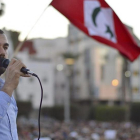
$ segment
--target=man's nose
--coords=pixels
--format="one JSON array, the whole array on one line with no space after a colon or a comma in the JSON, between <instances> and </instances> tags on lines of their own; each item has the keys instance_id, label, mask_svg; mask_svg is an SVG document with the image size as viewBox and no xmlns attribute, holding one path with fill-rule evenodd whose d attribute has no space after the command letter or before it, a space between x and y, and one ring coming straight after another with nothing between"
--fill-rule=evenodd
<instances>
[{"instance_id":1,"label":"man's nose","mask_svg":"<svg viewBox=\"0 0 140 140\"><path fill-rule=\"evenodd\" d=\"M4 48L0 47L0 56L5 56L6 50L5 52Z\"/></svg>"}]
</instances>

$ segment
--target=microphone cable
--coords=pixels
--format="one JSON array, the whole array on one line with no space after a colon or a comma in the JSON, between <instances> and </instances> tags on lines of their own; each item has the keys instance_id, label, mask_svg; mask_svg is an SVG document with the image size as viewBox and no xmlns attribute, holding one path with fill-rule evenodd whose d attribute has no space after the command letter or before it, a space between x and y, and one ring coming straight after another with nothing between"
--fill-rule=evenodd
<instances>
[{"instance_id":1,"label":"microphone cable","mask_svg":"<svg viewBox=\"0 0 140 140\"><path fill-rule=\"evenodd\" d=\"M34 73L32 73L32 76L36 77L38 79L41 89L41 97L39 110L38 119L38 127L39 131L38 140L39 140L41 135L40 124L40 119L41 109L43 97L43 88L41 82L41 81L38 76Z\"/></svg>"}]
</instances>

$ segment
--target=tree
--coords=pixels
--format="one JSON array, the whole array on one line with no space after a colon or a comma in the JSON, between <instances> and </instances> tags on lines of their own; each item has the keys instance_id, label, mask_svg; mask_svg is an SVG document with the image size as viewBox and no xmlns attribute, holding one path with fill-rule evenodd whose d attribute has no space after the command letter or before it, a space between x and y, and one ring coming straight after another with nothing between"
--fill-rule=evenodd
<instances>
[{"instance_id":1,"label":"tree","mask_svg":"<svg viewBox=\"0 0 140 140\"><path fill-rule=\"evenodd\" d=\"M10 31L10 34L13 45L14 49L13 47L14 51L15 51L16 48L19 43L19 39L18 38L20 34L20 32L12 31Z\"/></svg>"},{"instance_id":2,"label":"tree","mask_svg":"<svg viewBox=\"0 0 140 140\"><path fill-rule=\"evenodd\" d=\"M0 15L1 17L4 13L5 9L5 4L1 2L0 3Z\"/></svg>"}]
</instances>

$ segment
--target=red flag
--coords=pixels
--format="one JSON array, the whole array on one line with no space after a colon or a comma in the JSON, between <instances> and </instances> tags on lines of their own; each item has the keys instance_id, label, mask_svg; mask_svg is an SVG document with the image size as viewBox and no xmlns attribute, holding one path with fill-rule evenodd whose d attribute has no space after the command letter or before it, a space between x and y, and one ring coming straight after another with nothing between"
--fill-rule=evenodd
<instances>
[{"instance_id":1,"label":"red flag","mask_svg":"<svg viewBox=\"0 0 140 140\"><path fill-rule=\"evenodd\" d=\"M140 53L140 49L127 29L124 24L123 24L115 13L107 3L103 0L53 0L51 4L51 5L66 17L76 26L85 33L89 36L98 41L105 44L110 46L116 49L130 60L133 61L138 57Z\"/></svg>"}]
</instances>

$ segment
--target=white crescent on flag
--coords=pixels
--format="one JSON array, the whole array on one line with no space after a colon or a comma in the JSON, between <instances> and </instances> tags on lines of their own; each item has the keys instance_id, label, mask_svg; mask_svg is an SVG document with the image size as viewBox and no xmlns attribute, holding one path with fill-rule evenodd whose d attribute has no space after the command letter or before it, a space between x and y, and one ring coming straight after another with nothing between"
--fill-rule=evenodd
<instances>
[{"instance_id":1,"label":"white crescent on flag","mask_svg":"<svg viewBox=\"0 0 140 140\"><path fill-rule=\"evenodd\" d=\"M87 28L90 36L95 35L103 37L115 43L117 42L116 36L115 32L114 27L113 12L111 8L102 8L99 1L95 0L85 0L84 3L84 19L85 25Z\"/></svg>"}]
</instances>

